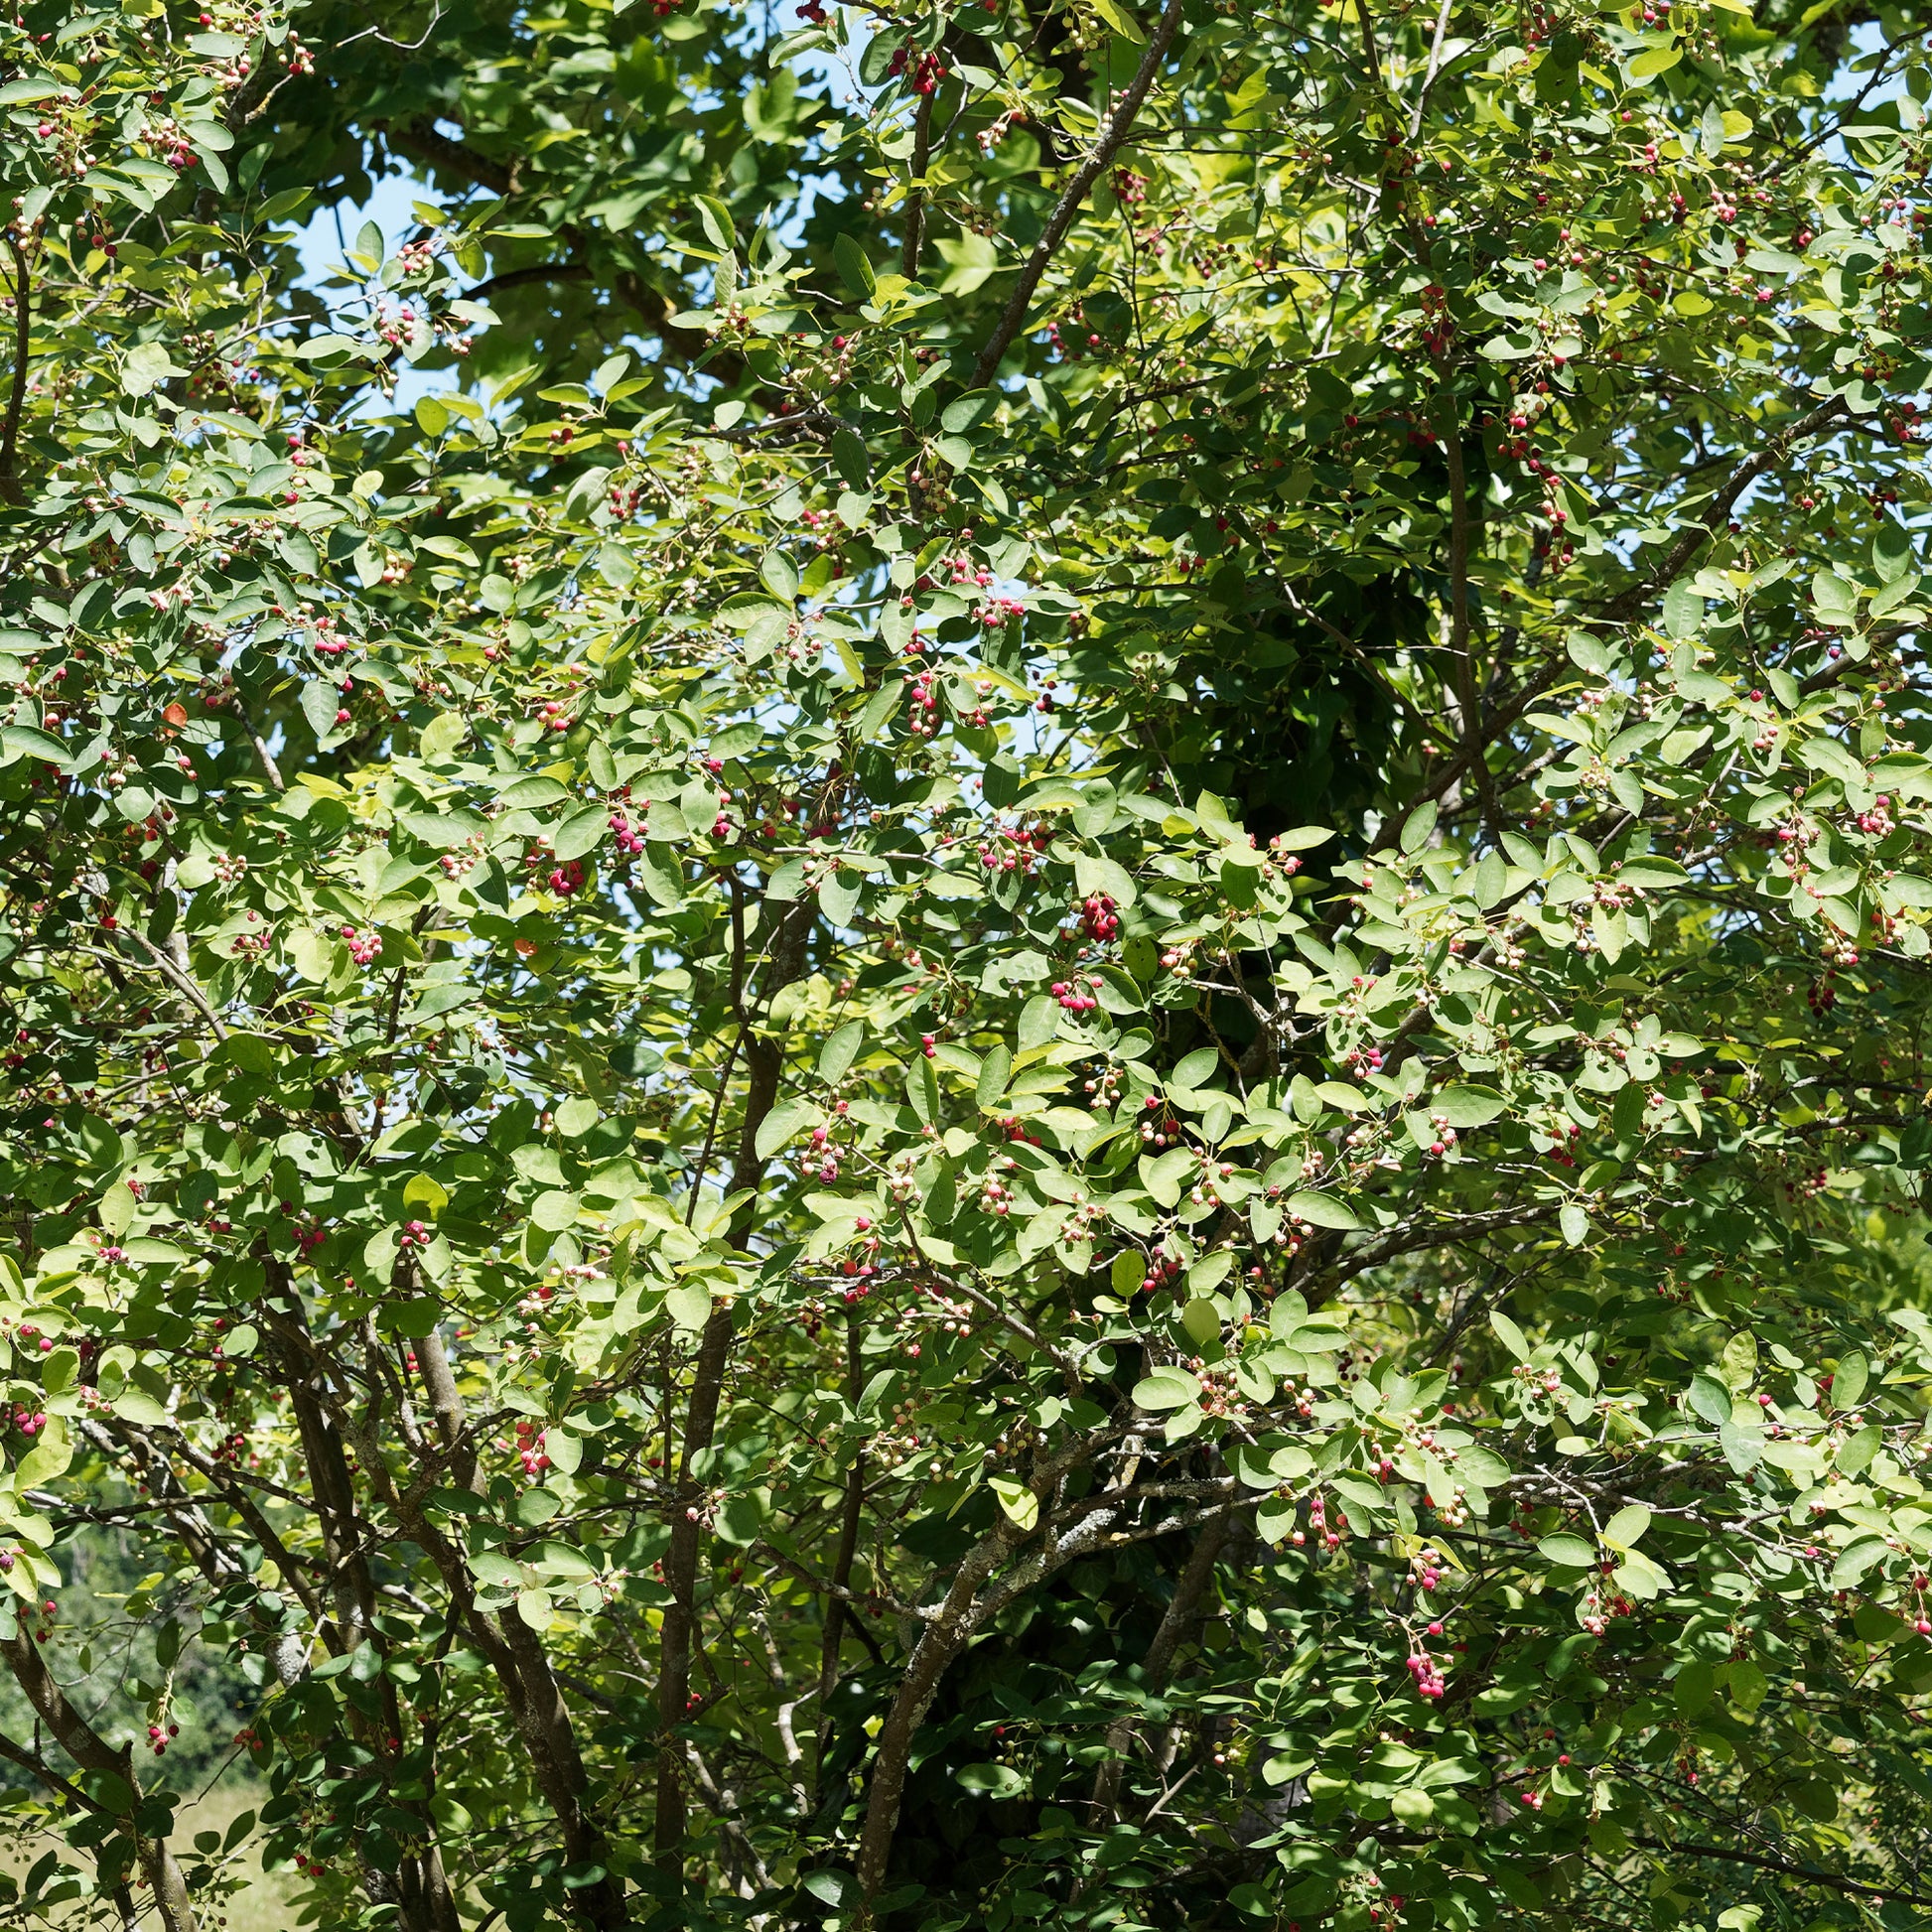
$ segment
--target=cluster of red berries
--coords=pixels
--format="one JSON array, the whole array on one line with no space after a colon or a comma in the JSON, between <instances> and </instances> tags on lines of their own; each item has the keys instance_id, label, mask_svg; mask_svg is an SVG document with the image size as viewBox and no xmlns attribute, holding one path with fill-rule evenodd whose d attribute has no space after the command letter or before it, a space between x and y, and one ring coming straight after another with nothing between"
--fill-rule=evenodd
<instances>
[{"instance_id":1,"label":"cluster of red berries","mask_svg":"<svg viewBox=\"0 0 1932 1932\"><path fill-rule=\"evenodd\" d=\"M1104 982L1099 975L1089 975L1083 980L1079 978L1053 982L1050 991L1061 1008L1076 1015L1096 1010L1099 1005L1097 992Z\"/></svg>"},{"instance_id":2,"label":"cluster of red berries","mask_svg":"<svg viewBox=\"0 0 1932 1932\"><path fill-rule=\"evenodd\" d=\"M1086 898L1081 908L1080 926L1083 933L1092 940L1104 943L1118 934L1120 924L1115 898L1105 895L1095 895Z\"/></svg>"},{"instance_id":3,"label":"cluster of red berries","mask_svg":"<svg viewBox=\"0 0 1932 1932\"><path fill-rule=\"evenodd\" d=\"M352 962L365 966L374 960L381 950L381 937L372 929L360 929L348 923L340 928L340 935L346 943Z\"/></svg>"},{"instance_id":4,"label":"cluster of red berries","mask_svg":"<svg viewBox=\"0 0 1932 1932\"><path fill-rule=\"evenodd\" d=\"M1182 1272L1181 1265L1177 1260L1162 1257L1152 1261L1140 1286L1140 1292L1151 1295L1178 1280Z\"/></svg>"},{"instance_id":5,"label":"cluster of red berries","mask_svg":"<svg viewBox=\"0 0 1932 1932\"><path fill-rule=\"evenodd\" d=\"M923 53L914 65L910 59L913 50L907 45L896 50L888 70L890 78L907 77L911 90L929 97L948 73L937 52Z\"/></svg>"},{"instance_id":6,"label":"cluster of red berries","mask_svg":"<svg viewBox=\"0 0 1932 1932\"><path fill-rule=\"evenodd\" d=\"M935 731L937 724L938 695L934 687L934 673L929 670L921 670L913 679L909 680L912 712L908 727L910 734L916 738L931 737Z\"/></svg>"},{"instance_id":7,"label":"cluster of red berries","mask_svg":"<svg viewBox=\"0 0 1932 1932\"><path fill-rule=\"evenodd\" d=\"M519 1459L524 1472L534 1480L551 1467L551 1461L545 1449L545 1433L536 1429L528 1419L520 1419L515 1426Z\"/></svg>"},{"instance_id":8,"label":"cluster of red berries","mask_svg":"<svg viewBox=\"0 0 1932 1932\"><path fill-rule=\"evenodd\" d=\"M1440 1699L1445 1695L1447 1687L1436 1662L1425 1650L1418 1650L1407 1658L1406 1662L1413 1679L1417 1693L1425 1699Z\"/></svg>"},{"instance_id":9,"label":"cluster of red berries","mask_svg":"<svg viewBox=\"0 0 1932 1932\"><path fill-rule=\"evenodd\" d=\"M1030 831L1015 827L1000 826L996 837L1007 842L1008 849L1004 851L994 844L981 845L980 850L981 863L986 869L1031 875L1036 866L1039 854L1051 843L1051 829L1041 823Z\"/></svg>"}]
</instances>

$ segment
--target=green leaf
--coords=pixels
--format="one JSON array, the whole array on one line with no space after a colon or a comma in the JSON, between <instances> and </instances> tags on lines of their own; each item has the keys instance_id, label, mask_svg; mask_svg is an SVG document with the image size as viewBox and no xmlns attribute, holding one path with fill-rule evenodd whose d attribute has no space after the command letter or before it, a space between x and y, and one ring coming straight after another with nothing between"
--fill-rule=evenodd
<instances>
[{"instance_id":1,"label":"green leaf","mask_svg":"<svg viewBox=\"0 0 1932 1932\"><path fill-rule=\"evenodd\" d=\"M712 1310L712 1297L705 1289L694 1284L679 1284L666 1294L665 1307L675 1326L685 1333L697 1333L707 1325Z\"/></svg>"},{"instance_id":2,"label":"green leaf","mask_svg":"<svg viewBox=\"0 0 1932 1932\"><path fill-rule=\"evenodd\" d=\"M1665 630L1671 637L1682 639L1694 636L1702 626L1705 611L1704 600L1687 580L1681 580L1669 587L1663 601L1663 621Z\"/></svg>"},{"instance_id":3,"label":"green leaf","mask_svg":"<svg viewBox=\"0 0 1932 1932\"><path fill-rule=\"evenodd\" d=\"M1728 1423L1731 1415L1732 1397L1727 1387L1714 1376L1700 1371L1692 1380L1689 1391L1689 1402L1693 1412L1712 1427L1721 1427Z\"/></svg>"},{"instance_id":4,"label":"green leaf","mask_svg":"<svg viewBox=\"0 0 1932 1932\"><path fill-rule=\"evenodd\" d=\"M1604 1525L1601 1532L1601 1540L1612 1549L1627 1551L1641 1541L1651 1521L1651 1511L1642 1503L1630 1503L1617 1510Z\"/></svg>"},{"instance_id":5,"label":"green leaf","mask_svg":"<svg viewBox=\"0 0 1932 1932\"><path fill-rule=\"evenodd\" d=\"M1506 1111L1507 1103L1502 1096L1486 1088L1469 1085L1452 1085L1439 1090L1429 1101L1431 1113L1446 1116L1449 1125L1459 1130L1484 1125Z\"/></svg>"},{"instance_id":6,"label":"green leaf","mask_svg":"<svg viewBox=\"0 0 1932 1932\"><path fill-rule=\"evenodd\" d=\"M163 381L184 376L187 372L175 365L165 345L150 342L137 345L128 350L123 362L121 388L125 394L135 397L147 396Z\"/></svg>"},{"instance_id":7,"label":"green leaf","mask_svg":"<svg viewBox=\"0 0 1932 1932\"><path fill-rule=\"evenodd\" d=\"M422 731L419 744L422 757L428 760L437 761L448 758L462 746L469 734L469 722L458 712L445 712L434 718Z\"/></svg>"},{"instance_id":8,"label":"green leaf","mask_svg":"<svg viewBox=\"0 0 1932 1932\"><path fill-rule=\"evenodd\" d=\"M801 1881L804 1889L816 1898L834 1906L842 1905L858 1895L858 1880L849 1872L834 1868L819 1868L806 1874ZM985 1768L995 1770L1002 1768L990 1766Z\"/></svg>"},{"instance_id":9,"label":"green leaf","mask_svg":"<svg viewBox=\"0 0 1932 1932\"><path fill-rule=\"evenodd\" d=\"M1308 1190L1301 1190L1287 1197L1285 1205L1289 1213L1311 1225L1341 1231L1358 1230L1363 1223L1350 1207L1328 1194Z\"/></svg>"},{"instance_id":10,"label":"green leaf","mask_svg":"<svg viewBox=\"0 0 1932 1932\"><path fill-rule=\"evenodd\" d=\"M568 789L556 779L543 776L527 776L515 780L498 794L498 802L507 809L537 809L558 803L570 796Z\"/></svg>"},{"instance_id":11,"label":"green leaf","mask_svg":"<svg viewBox=\"0 0 1932 1932\"><path fill-rule=\"evenodd\" d=\"M536 1226L547 1231L560 1231L572 1225L578 1213L579 1203L577 1195L566 1189L553 1189L539 1195L531 1208L531 1219Z\"/></svg>"},{"instance_id":12,"label":"green leaf","mask_svg":"<svg viewBox=\"0 0 1932 1932\"><path fill-rule=\"evenodd\" d=\"M802 1097L794 1096L781 1101L759 1123L755 1136L755 1151L759 1161L768 1160L806 1128L817 1123L821 1117L817 1107Z\"/></svg>"},{"instance_id":13,"label":"green leaf","mask_svg":"<svg viewBox=\"0 0 1932 1932\"><path fill-rule=\"evenodd\" d=\"M1872 1423L1853 1434L1839 1449L1834 1459L1835 1466L1841 1473L1849 1476L1859 1474L1868 1467L1877 1451L1883 1445L1883 1436L1880 1424Z\"/></svg>"},{"instance_id":14,"label":"green leaf","mask_svg":"<svg viewBox=\"0 0 1932 1932\"><path fill-rule=\"evenodd\" d=\"M1856 1406L1863 1397L1868 1377L1868 1366L1865 1356L1855 1348L1844 1353L1835 1365L1831 1383L1831 1397L1835 1408L1844 1409Z\"/></svg>"},{"instance_id":15,"label":"green leaf","mask_svg":"<svg viewBox=\"0 0 1932 1932\"><path fill-rule=\"evenodd\" d=\"M1858 1584L1872 1567L1884 1561L1888 1554L1883 1538L1867 1535L1855 1540L1837 1558L1831 1574L1831 1585L1834 1589L1846 1588Z\"/></svg>"},{"instance_id":16,"label":"green leaf","mask_svg":"<svg viewBox=\"0 0 1932 1932\"><path fill-rule=\"evenodd\" d=\"M1762 1430L1754 1426L1738 1424L1726 1421L1719 1428L1720 1446L1730 1467L1740 1475L1748 1474L1763 1457L1764 1438Z\"/></svg>"},{"instance_id":17,"label":"green leaf","mask_svg":"<svg viewBox=\"0 0 1932 1932\"><path fill-rule=\"evenodd\" d=\"M1163 1366L1153 1370L1136 1384L1133 1393L1134 1403L1143 1410L1164 1411L1197 1403L1201 1392L1197 1378L1180 1369Z\"/></svg>"},{"instance_id":18,"label":"green leaf","mask_svg":"<svg viewBox=\"0 0 1932 1932\"><path fill-rule=\"evenodd\" d=\"M15 1494L22 1496L30 1489L55 1479L67 1471L71 1461L72 1444L69 1427L63 1418L51 1415L32 1446L18 1460L13 1471L13 1486Z\"/></svg>"},{"instance_id":19,"label":"green leaf","mask_svg":"<svg viewBox=\"0 0 1932 1932\"><path fill-rule=\"evenodd\" d=\"M862 893L862 884L857 878L847 879L835 871L821 883L818 893L819 905L835 927L849 924L859 904Z\"/></svg>"},{"instance_id":20,"label":"green leaf","mask_svg":"<svg viewBox=\"0 0 1932 1932\"><path fill-rule=\"evenodd\" d=\"M1169 1081L1170 1088L1183 1091L1197 1088L1219 1069L1222 1060L1217 1047L1202 1047L1186 1054L1175 1065Z\"/></svg>"},{"instance_id":21,"label":"green leaf","mask_svg":"<svg viewBox=\"0 0 1932 1932\"><path fill-rule=\"evenodd\" d=\"M722 252L729 252L736 246L736 231L732 214L725 204L712 196L698 195L693 198L700 223L713 247Z\"/></svg>"},{"instance_id":22,"label":"green leaf","mask_svg":"<svg viewBox=\"0 0 1932 1932\"><path fill-rule=\"evenodd\" d=\"M1585 1569L1592 1567L1596 1561L1596 1553L1592 1545L1577 1535L1555 1534L1542 1537L1537 1544L1538 1551L1550 1563L1566 1568Z\"/></svg>"},{"instance_id":23,"label":"green leaf","mask_svg":"<svg viewBox=\"0 0 1932 1932\"><path fill-rule=\"evenodd\" d=\"M1204 1348L1219 1340L1221 1329L1220 1315L1211 1300L1195 1299L1187 1302L1181 1312L1182 1326L1197 1345Z\"/></svg>"},{"instance_id":24,"label":"green leaf","mask_svg":"<svg viewBox=\"0 0 1932 1932\"><path fill-rule=\"evenodd\" d=\"M585 807L567 817L552 836L552 855L558 862L566 862L580 858L594 851L610 837L609 808L601 803Z\"/></svg>"},{"instance_id":25,"label":"green leaf","mask_svg":"<svg viewBox=\"0 0 1932 1932\"><path fill-rule=\"evenodd\" d=\"M1116 861L1100 856L1081 853L1075 856L1075 881L1078 892L1084 897L1102 895L1112 897L1120 909L1132 908L1137 899L1137 887L1132 875Z\"/></svg>"},{"instance_id":26,"label":"green leaf","mask_svg":"<svg viewBox=\"0 0 1932 1932\"><path fill-rule=\"evenodd\" d=\"M1023 1531L1030 1531L1037 1524L1039 1513L1039 1499L1027 1484L1014 1478L996 1475L990 1478L990 1485L994 1491L1003 1513Z\"/></svg>"},{"instance_id":27,"label":"green leaf","mask_svg":"<svg viewBox=\"0 0 1932 1932\"><path fill-rule=\"evenodd\" d=\"M1492 1311L1488 1318L1491 1327L1519 1363L1528 1363L1531 1351L1527 1340L1519 1326L1506 1314L1499 1311Z\"/></svg>"},{"instance_id":28,"label":"green leaf","mask_svg":"<svg viewBox=\"0 0 1932 1932\"><path fill-rule=\"evenodd\" d=\"M837 1029L828 1038L820 1050L817 1069L820 1078L829 1084L835 1084L842 1079L852 1064L865 1037L866 1030L864 1022L852 1021Z\"/></svg>"},{"instance_id":29,"label":"green leaf","mask_svg":"<svg viewBox=\"0 0 1932 1932\"><path fill-rule=\"evenodd\" d=\"M961 396L948 403L941 413L941 428L950 433L965 433L976 427L996 410L1000 400L999 394L990 390L976 390Z\"/></svg>"},{"instance_id":30,"label":"green leaf","mask_svg":"<svg viewBox=\"0 0 1932 1932\"><path fill-rule=\"evenodd\" d=\"M997 1042L987 1052L982 1061L976 1085L975 1102L982 1111L991 1111L997 1108L1005 1096L1012 1066L1012 1053L1003 1043Z\"/></svg>"},{"instance_id":31,"label":"green leaf","mask_svg":"<svg viewBox=\"0 0 1932 1932\"><path fill-rule=\"evenodd\" d=\"M68 749L60 740L37 728L10 725L0 728L0 752L5 752L0 763L11 763L23 757L52 764L63 770L71 768Z\"/></svg>"},{"instance_id":32,"label":"green leaf","mask_svg":"<svg viewBox=\"0 0 1932 1932\"><path fill-rule=\"evenodd\" d=\"M1134 44L1144 44L1146 37L1132 16L1118 0L1093 0L1094 10L1099 17L1114 34Z\"/></svg>"},{"instance_id":33,"label":"green leaf","mask_svg":"<svg viewBox=\"0 0 1932 1932\"><path fill-rule=\"evenodd\" d=\"M1715 1676L1713 1663L1705 1659L1693 1658L1680 1665L1673 1687L1673 1701L1679 1714L1693 1716L1710 1704L1713 1693Z\"/></svg>"},{"instance_id":34,"label":"green leaf","mask_svg":"<svg viewBox=\"0 0 1932 1932\"><path fill-rule=\"evenodd\" d=\"M849 231L842 230L835 236L834 253L840 275L849 290L860 299L870 300L876 291L877 283L875 273L863 247Z\"/></svg>"},{"instance_id":35,"label":"green leaf","mask_svg":"<svg viewBox=\"0 0 1932 1932\"><path fill-rule=\"evenodd\" d=\"M1038 994L1030 999L1021 1011L1018 1026L1018 1039L1020 1050L1025 1053L1049 1043L1057 1035L1061 1010L1057 1000L1049 994Z\"/></svg>"}]
</instances>

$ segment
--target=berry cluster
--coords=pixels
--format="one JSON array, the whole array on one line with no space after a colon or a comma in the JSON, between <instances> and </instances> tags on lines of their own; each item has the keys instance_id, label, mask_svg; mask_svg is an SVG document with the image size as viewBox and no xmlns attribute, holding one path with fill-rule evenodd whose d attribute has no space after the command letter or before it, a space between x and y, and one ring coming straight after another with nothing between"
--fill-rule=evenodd
<instances>
[{"instance_id":1,"label":"berry cluster","mask_svg":"<svg viewBox=\"0 0 1932 1932\"><path fill-rule=\"evenodd\" d=\"M913 51L908 45L896 50L888 69L889 77L905 77L912 90L924 96L931 96L948 71L936 51L919 55L915 64L911 59Z\"/></svg>"}]
</instances>

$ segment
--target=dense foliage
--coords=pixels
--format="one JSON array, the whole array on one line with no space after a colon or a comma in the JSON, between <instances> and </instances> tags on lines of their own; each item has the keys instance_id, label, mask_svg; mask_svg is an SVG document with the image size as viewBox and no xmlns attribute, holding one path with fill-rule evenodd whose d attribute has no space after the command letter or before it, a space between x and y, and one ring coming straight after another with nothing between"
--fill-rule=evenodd
<instances>
[{"instance_id":1,"label":"dense foliage","mask_svg":"<svg viewBox=\"0 0 1932 1932\"><path fill-rule=\"evenodd\" d=\"M0 24L6 364L0 395L0 1019L4 1019L0 1739L26 1870L0 1881L0 1921L212 1926L264 1845L327 1926L1313 1927L1918 1924L1931 1904L1932 1500L1919 1196L1930 1172L1931 734L1921 677L1930 66L1909 18L1778 0L1630 5L1058 0L736 10L704 1L26 5ZM195 1835L184 1761L254 1784L260 1834ZM352 211L405 175L415 219L391 235Z\"/></svg>"}]
</instances>

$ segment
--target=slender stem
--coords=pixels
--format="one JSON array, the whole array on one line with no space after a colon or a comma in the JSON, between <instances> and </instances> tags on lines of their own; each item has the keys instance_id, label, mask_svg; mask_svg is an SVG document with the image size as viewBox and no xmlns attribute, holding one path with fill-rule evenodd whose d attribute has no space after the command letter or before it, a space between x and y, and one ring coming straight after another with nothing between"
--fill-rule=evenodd
<instances>
[{"instance_id":1,"label":"slender stem","mask_svg":"<svg viewBox=\"0 0 1932 1932\"><path fill-rule=\"evenodd\" d=\"M686 1813L681 1750L674 1745L674 1730L687 1720L693 1635L696 1623L695 1589L703 1521L701 1465L712 1447L734 1340L734 1303L715 1303L701 1335L679 1452L670 1546L664 1556L664 1582L672 1600L664 1609L659 1641L658 1706L660 1736L653 1836L654 1859L660 1870L673 1873L681 1867ZM758 1131L776 1103L783 1067L783 1043L753 1032L744 1005L742 898L735 894L732 1000L739 1017L749 1072L744 1113L728 1193L757 1187L767 1164L758 1151ZM767 1002L802 973L813 912L808 900L789 910L773 937L764 997Z\"/></svg>"},{"instance_id":2,"label":"slender stem","mask_svg":"<svg viewBox=\"0 0 1932 1932\"><path fill-rule=\"evenodd\" d=\"M819 1718L815 1780L822 1783L825 1753L830 1737L831 1698L837 1684L846 1610L845 1594L849 1589L863 1510L866 1459L863 1448L856 1448L848 1472L832 1580L833 1588L827 1597L819 1676ZM856 1307L847 1315L847 1396L855 1411L863 1388L862 1334Z\"/></svg>"},{"instance_id":3,"label":"slender stem","mask_svg":"<svg viewBox=\"0 0 1932 1932\"><path fill-rule=\"evenodd\" d=\"M207 1023L217 1041L225 1041L228 1032L211 1006L190 975L183 971L165 950L156 946L136 927L131 926L128 934L147 951L159 971L174 984L197 1009Z\"/></svg>"},{"instance_id":4,"label":"slender stem","mask_svg":"<svg viewBox=\"0 0 1932 1932\"><path fill-rule=\"evenodd\" d=\"M11 1638L0 1638L0 1654L32 1710L76 1764L89 1771L109 1773L120 1780L138 1799L139 1789L130 1745L113 1746L100 1736L67 1697L28 1628L21 1627ZM138 1854L163 1932L197 1932L198 1920L181 1870L165 1838L141 1833L137 1838Z\"/></svg>"},{"instance_id":5,"label":"slender stem","mask_svg":"<svg viewBox=\"0 0 1932 1932\"><path fill-rule=\"evenodd\" d=\"M1669 1842L1653 1839L1639 1839L1634 1842L1649 1849L1739 1863L1845 1893L1893 1901L1923 1907L1932 1906L1932 1896L1912 1891L1904 1891L1869 1880L1851 1877L1755 1854L1702 1843Z\"/></svg>"},{"instance_id":6,"label":"slender stem","mask_svg":"<svg viewBox=\"0 0 1932 1932\"><path fill-rule=\"evenodd\" d=\"M704 1141L692 1174L684 1221L687 1228L692 1225L700 1197L704 1178L715 1147L717 1133L732 1074L745 1037L745 1031L742 1025L732 1041L724 1062L720 1068Z\"/></svg>"},{"instance_id":7,"label":"slender stem","mask_svg":"<svg viewBox=\"0 0 1932 1932\"><path fill-rule=\"evenodd\" d=\"M18 242L9 242L16 269L15 300L15 343L14 365L4 419L0 424L0 498L17 505L25 499L17 476L17 447L27 385L31 340L31 286L26 255Z\"/></svg>"},{"instance_id":8,"label":"slender stem","mask_svg":"<svg viewBox=\"0 0 1932 1932\"><path fill-rule=\"evenodd\" d=\"M1466 759L1476 787L1484 827L1493 840L1497 819L1493 780L1487 761L1487 739L1474 664L1470 651L1468 600L1471 527L1466 476L1461 440L1461 421L1451 382L1446 374L1440 427L1448 470L1450 499L1449 620L1449 649L1461 717Z\"/></svg>"},{"instance_id":9,"label":"slender stem","mask_svg":"<svg viewBox=\"0 0 1932 1932\"><path fill-rule=\"evenodd\" d=\"M925 194L923 183L929 164L932 106L932 95L921 95L914 119L914 141L911 163L912 185L908 191L900 269L908 282L917 278L924 233Z\"/></svg>"},{"instance_id":10,"label":"slender stem","mask_svg":"<svg viewBox=\"0 0 1932 1932\"><path fill-rule=\"evenodd\" d=\"M1373 33L1372 21L1367 0L1357 0L1357 13L1361 24L1365 55L1371 81L1377 92L1383 92L1385 87L1378 52Z\"/></svg>"},{"instance_id":11,"label":"slender stem","mask_svg":"<svg viewBox=\"0 0 1932 1932\"><path fill-rule=\"evenodd\" d=\"M1411 119L1409 138L1413 144L1419 134L1427 108L1428 99L1440 70L1442 55L1455 0L1442 0L1426 69Z\"/></svg>"},{"instance_id":12,"label":"slender stem","mask_svg":"<svg viewBox=\"0 0 1932 1932\"><path fill-rule=\"evenodd\" d=\"M991 380L1009 346L1021 331L1037 285L1096 180L1112 162L1124 144L1178 28L1184 0L1168 0L1135 75L1119 101L1101 117L1099 142L1068 183L974 367L970 387L982 388Z\"/></svg>"}]
</instances>

